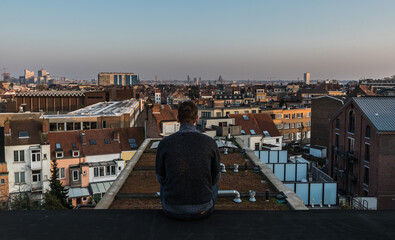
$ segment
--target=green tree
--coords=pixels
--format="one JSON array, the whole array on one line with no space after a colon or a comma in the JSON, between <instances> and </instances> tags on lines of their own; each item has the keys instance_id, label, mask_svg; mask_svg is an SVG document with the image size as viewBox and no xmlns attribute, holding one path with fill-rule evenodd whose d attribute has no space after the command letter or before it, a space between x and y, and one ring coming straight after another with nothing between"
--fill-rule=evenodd
<instances>
[{"instance_id":1,"label":"green tree","mask_svg":"<svg viewBox=\"0 0 395 240\"><path fill-rule=\"evenodd\" d=\"M59 170L57 166L58 165L56 159L54 159L52 163L51 177L50 182L50 190L46 193L44 195L44 208L47 209L71 209L72 207L69 203L67 199L68 193L68 189L65 189L64 185L63 187L59 179Z\"/></svg>"}]
</instances>

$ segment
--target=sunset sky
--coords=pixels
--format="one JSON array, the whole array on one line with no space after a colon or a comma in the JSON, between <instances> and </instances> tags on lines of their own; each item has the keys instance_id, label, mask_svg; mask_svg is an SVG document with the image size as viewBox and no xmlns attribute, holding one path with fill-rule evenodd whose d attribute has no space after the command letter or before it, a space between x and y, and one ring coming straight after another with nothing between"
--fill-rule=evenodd
<instances>
[{"instance_id":1,"label":"sunset sky","mask_svg":"<svg viewBox=\"0 0 395 240\"><path fill-rule=\"evenodd\" d=\"M22 75L25 68L36 72L41 68L48 70L52 76L65 76L71 79L96 79L99 72L114 71L139 73L142 79L154 79L156 74L161 79L186 79L187 74L205 79L217 79L220 74L227 80L249 79L254 80L282 79L289 80L303 79L303 72L310 72L313 79L357 80L361 78L379 78L395 75L395 0L260 0L254 1L210 0L188 1L184 0L106 1L102 0L86 1L2 0L0 6L0 69L6 68L15 78Z\"/></svg>"}]
</instances>

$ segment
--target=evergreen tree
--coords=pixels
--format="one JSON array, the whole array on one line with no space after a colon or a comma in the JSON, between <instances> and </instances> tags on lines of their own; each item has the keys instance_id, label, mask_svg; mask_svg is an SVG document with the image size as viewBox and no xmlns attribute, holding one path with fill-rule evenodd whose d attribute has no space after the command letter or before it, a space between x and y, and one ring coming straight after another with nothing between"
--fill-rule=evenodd
<instances>
[{"instance_id":1,"label":"evergreen tree","mask_svg":"<svg viewBox=\"0 0 395 240\"><path fill-rule=\"evenodd\" d=\"M63 187L59 179L59 170L57 166L57 162L54 158L52 165L50 184L50 189L44 196L44 208L47 209L71 209L72 207L68 202L67 197L68 193L68 189L65 189L64 185Z\"/></svg>"}]
</instances>

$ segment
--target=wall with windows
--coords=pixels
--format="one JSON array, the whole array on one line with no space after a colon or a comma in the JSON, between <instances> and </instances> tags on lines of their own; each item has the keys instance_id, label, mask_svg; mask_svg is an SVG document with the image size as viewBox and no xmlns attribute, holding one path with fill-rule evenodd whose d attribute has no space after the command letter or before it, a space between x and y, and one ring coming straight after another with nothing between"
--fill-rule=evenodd
<instances>
[{"instance_id":1,"label":"wall with windows","mask_svg":"<svg viewBox=\"0 0 395 240\"><path fill-rule=\"evenodd\" d=\"M51 175L50 170L51 163L50 158L50 149L49 145L19 145L17 146L5 146L5 156L7 165L9 190L10 194L19 192L34 191L44 191L49 189L49 180Z\"/></svg>"},{"instance_id":2,"label":"wall with windows","mask_svg":"<svg viewBox=\"0 0 395 240\"><path fill-rule=\"evenodd\" d=\"M71 185L72 177L70 171L70 165L77 165L85 162L85 158L83 157L79 157L77 158L63 158L57 159L57 161L59 172L59 179L61 182L63 186L69 186ZM79 174L81 179L77 180L79 181L81 180L81 187L85 187L89 185L89 171L86 172L86 176L80 176L83 174ZM88 166L87 169L89 169ZM52 170L52 165L51 168Z\"/></svg>"}]
</instances>

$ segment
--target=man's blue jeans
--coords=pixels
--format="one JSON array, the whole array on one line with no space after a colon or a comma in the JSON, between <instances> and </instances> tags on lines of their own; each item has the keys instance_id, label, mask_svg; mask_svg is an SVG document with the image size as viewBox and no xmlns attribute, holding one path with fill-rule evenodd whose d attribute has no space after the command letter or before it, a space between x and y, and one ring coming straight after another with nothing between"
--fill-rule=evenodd
<instances>
[{"instance_id":1,"label":"man's blue jeans","mask_svg":"<svg viewBox=\"0 0 395 240\"><path fill-rule=\"evenodd\" d=\"M163 187L161 184L160 188L160 197L162 205L162 207L166 215L173 218L185 220L191 220L203 218L209 216L214 210L215 205L217 200L218 194L218 184L214 185L212 189L213 199L213 206L202 214L203 213L191 214L177 214L166 211L163 207L164 200Z\"/></svg>"}]
</instances>

